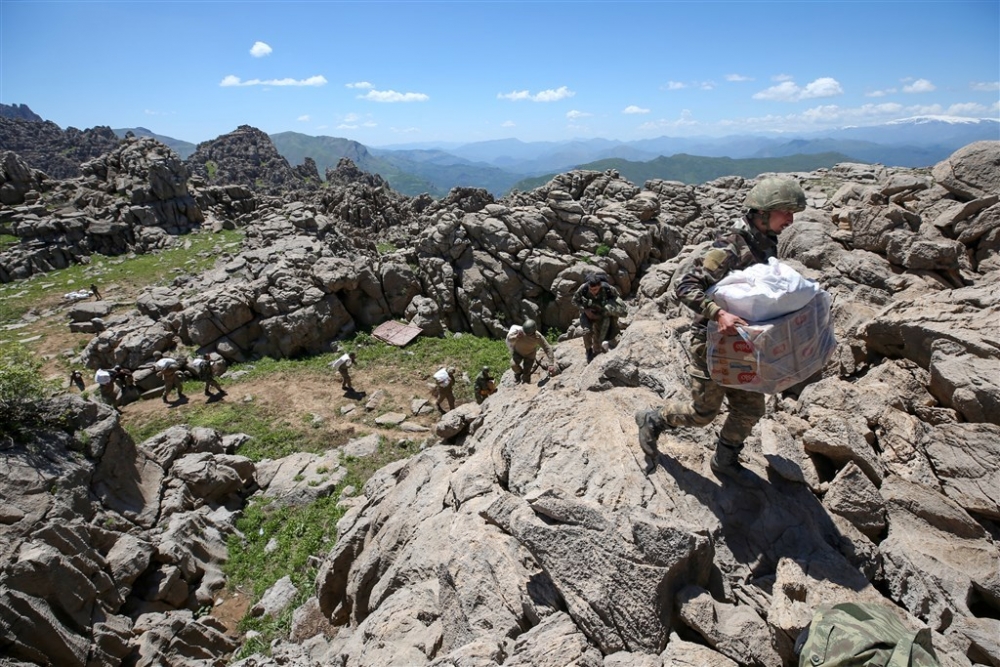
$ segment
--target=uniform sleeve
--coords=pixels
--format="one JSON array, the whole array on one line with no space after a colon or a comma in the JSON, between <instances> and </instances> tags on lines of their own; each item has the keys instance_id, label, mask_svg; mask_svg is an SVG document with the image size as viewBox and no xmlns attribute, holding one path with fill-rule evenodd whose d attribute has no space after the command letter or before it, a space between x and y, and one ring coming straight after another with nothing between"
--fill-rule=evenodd
<instances>
[{"instance_id":1,"label":"uniform sleeve","mask_svg":"<svg viewBox=\"0 0 1000 667\"><path fill-rule=\"evenodd\" d=\"M710 320L714 319L721 308L705 293L714 285L735 268L739 255L731 242L719 241L707 250L679 280L675 292L679 300L697 313Z\"/></svg>"},{"instance_id":2,"label":"uniform sleeve","mask_svg":"<svg viewBox=\"0 0 1000 667\"><path fill-rule=\"evenodd\" d=\"M585 297L586 284L577 289L572 298L572 303L581 309L587 308L589 304L589 299Z\"/></svg>"},{"instance_id":3,"label":"uniform sleeve","mask_svg":"<svg viewBox=\"0 0 1000 667\"><path fill-rule=\"evenodd\" d=\"M541 334L537 334L540 339L541 345L548 359L553 363L555 361L553 352L552 348L546 339Z\"/></svg>"}]
</instances>

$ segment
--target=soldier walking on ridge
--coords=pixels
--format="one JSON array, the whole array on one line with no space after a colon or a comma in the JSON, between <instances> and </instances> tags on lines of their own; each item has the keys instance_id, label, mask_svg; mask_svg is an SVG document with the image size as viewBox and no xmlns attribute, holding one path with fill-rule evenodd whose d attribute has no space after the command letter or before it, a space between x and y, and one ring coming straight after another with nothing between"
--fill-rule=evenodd
<instances>
[{"instance_id":1,"label":"soldier walking on ridge","mask_svg":"<svg viewBox=\"0 0 1000 667\"><path fill-rule=\"evenodd\" d=\"M642 409L635 413L640 445L649 460L647 472L655 467L658 436L664 429L681 426L708 426L720 412L723 399L727 399L729 411L719 435L710 466L716 474L736 478L745 470L738 460L746 438L766 411L764 394L719 385L710 378L707 361L707 322L714 319L722 333L736 335L738 325L747 325L743 319L719 307L705 292L731 272L759 263L765 263L777 254L777 236L793 222L794 213L803 211L806 207L805 193L796 181L780 178L764 178L752 188L744 203L745 214L730 227L719 232L713 245L705 249L689 270L680 277L676 289L677 297L695 313L689 352L691 395L689 401L670 401L661 408Z\"/></svg>"},{"instance_id":2,"label":"soldier walking on ridge","mask_svg":"<svg viewBox=\"0 0 1000 667\"><path fill-rule=\"evenodd\" d=\"M348 369L356 362L356 352L346 353L335 360L332 365L334 369L338 370L342 378L342 389L346 391L353 391L352 380Z\"/></svg>"},{"instance_id":3,"label":"soldier walking on ridge","mask_svg":"<svg viewBox=\"0 0 1000 667\"><path fill-rule=\"evenodd\" d=\"M549 363L548 370L551 376L555 371L555 362L553 350L546 339L537 330L536 322L528 318L522 325L512 325L506 338L506 343L511 355L511 367L515 374L515 383L530 383L538 349L542 348Z\"/></svg>"},{"instance_id":4,"label":"soldier walking on ridge","mask_svg":"<svg viewBox=\"0 0 1000 667\"><path fill-rule=\"evenodd\" d=\"M497 391L495 381L491 374L488 366L484 366L475 381L474 388L476 401L479 405L489 396Z\"/></svg>"},{"instance_id":5,"label":"soldier walking on ridge","mask_svg":"<svg viewBox=\"0 0 1000 667\"><path fill-rule=\"evenodd\" d=\"M589 364L596 355L608 350L607 339L615 319L626 313L626 307L616 288L596 274L592 274L575 292L572 301L581 310L579 323L584 332L583 339L586 351L586 359Z\"/></svg>"}]
</instances>

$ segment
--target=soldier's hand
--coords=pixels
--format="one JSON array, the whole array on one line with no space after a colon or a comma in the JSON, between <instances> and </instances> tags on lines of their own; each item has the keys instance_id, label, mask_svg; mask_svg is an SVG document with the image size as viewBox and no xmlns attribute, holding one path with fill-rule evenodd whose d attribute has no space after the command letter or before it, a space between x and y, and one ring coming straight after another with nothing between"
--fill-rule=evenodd
<instances>
[{"instance_id":1,"label":"soldier's hand","mask_svg":"<svg viewBox=\"0 0 1000 667\"><path fill-rule=\"evenodd\" d=\"M742 318L724 310L720 310L715 319L718 325L720 332L726 335L738 335L737 326L746 326L747 322Z\"/></svg>"},{"instance_id":2,"label":"soldier's hand","mask_svg":"<svg viewBox=\"0 0 1000 667\"><path fill-rule=\"evenodd\" d=\"M555 365L550 365L547 370L550 375L551 375L555 374L556 370L556 369Z\"/></svg>"}]
</instances>

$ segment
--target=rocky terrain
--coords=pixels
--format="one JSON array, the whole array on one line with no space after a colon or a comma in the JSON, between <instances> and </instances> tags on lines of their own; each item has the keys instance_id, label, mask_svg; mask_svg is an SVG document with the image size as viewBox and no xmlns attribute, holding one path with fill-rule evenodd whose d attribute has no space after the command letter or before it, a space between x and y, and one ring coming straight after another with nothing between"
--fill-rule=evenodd
<instances>
[{"instance_id":1,"label":"rocky terrain","mask_svg":"<svg viewBox=\"0 0 1000 667\"><path fill-rule=\"evenodd\" d=\"M259 185L249 145L264 140L242 127L196 159L241 182L208 182L152 139L129 139L84 165L72 180L49 179L22 155L2 155L0 225L28 242L0 254L0 280L23 279L96 253L152 252L195 228L245 228L245 246L204 273L141 294L132 310L103 319L80 358L91 368L118 363L136 367L175 343L237 361L264 355L284 357L326 350L332 340L390 319L407 319L431 335L458 331L496 337L528 316L565 333L555 350L561 374L527 387L505 377L496 396L444 414L422 453L376 472L338 526L338 541L324 554L311 600L294 612L292 636L240 665L605 665L795 665L792 645L819 605L867 599L893 608L912 627L929 627L942 665L1000 665L1000 286L1000 142L978 142L925 171L852 164L795 176L807 191L809 207L781 238L781 257L832 294L838 350L820 379L771 398L743 455L755 479L721 484L708 467L714 430L676 430L662 435L656 470L645 476L632 413L686 391L683 340L690 320L670 296L669 281L692 248L734 217L752 181L733 176L696 186L654 180L637 186L613 172L569 171L540 188L496 201L485 191L455 189L443 200L403 197L346 161L327 174L326 188L285 190L291 170ZM246 499L260 493L276 502L303 503L331 491L338 479L338 451L257 464L239 454L240 436L180 427L137 444L124 433L112 408L62 396L45 407L62 418L32 444L1 443L0 481L0 652L14 665L223 665L242 641L200 610L213 604L224 584L225 542ZM587 366L574 323L571 291L594 269L606 272L631 304L626 328L616 348ZM283 591L275 590L260 613L279 613Z\"/></svg>"}]
</instances>

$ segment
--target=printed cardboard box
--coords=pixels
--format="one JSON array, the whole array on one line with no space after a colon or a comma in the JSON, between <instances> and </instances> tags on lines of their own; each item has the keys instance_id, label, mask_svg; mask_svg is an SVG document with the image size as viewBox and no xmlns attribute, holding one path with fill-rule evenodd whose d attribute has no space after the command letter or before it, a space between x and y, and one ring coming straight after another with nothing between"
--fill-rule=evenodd
<instances>
[{"instance_id":1,"label":"printed cardboard box","mask_svg":"<svg viewBox=\"0 0 1000 667\"><path fill-rule=\"evenodd\" d=\"M723 386L739 388L762 393L778 393L806 379L823 368L837 347L830 317L831 297L822 290L803 308L787 315L764 322L753 323L741 328L741 335L721 335L714 321L708 325L708 366L711 378Z\"/></svg>"}]
</instances>

